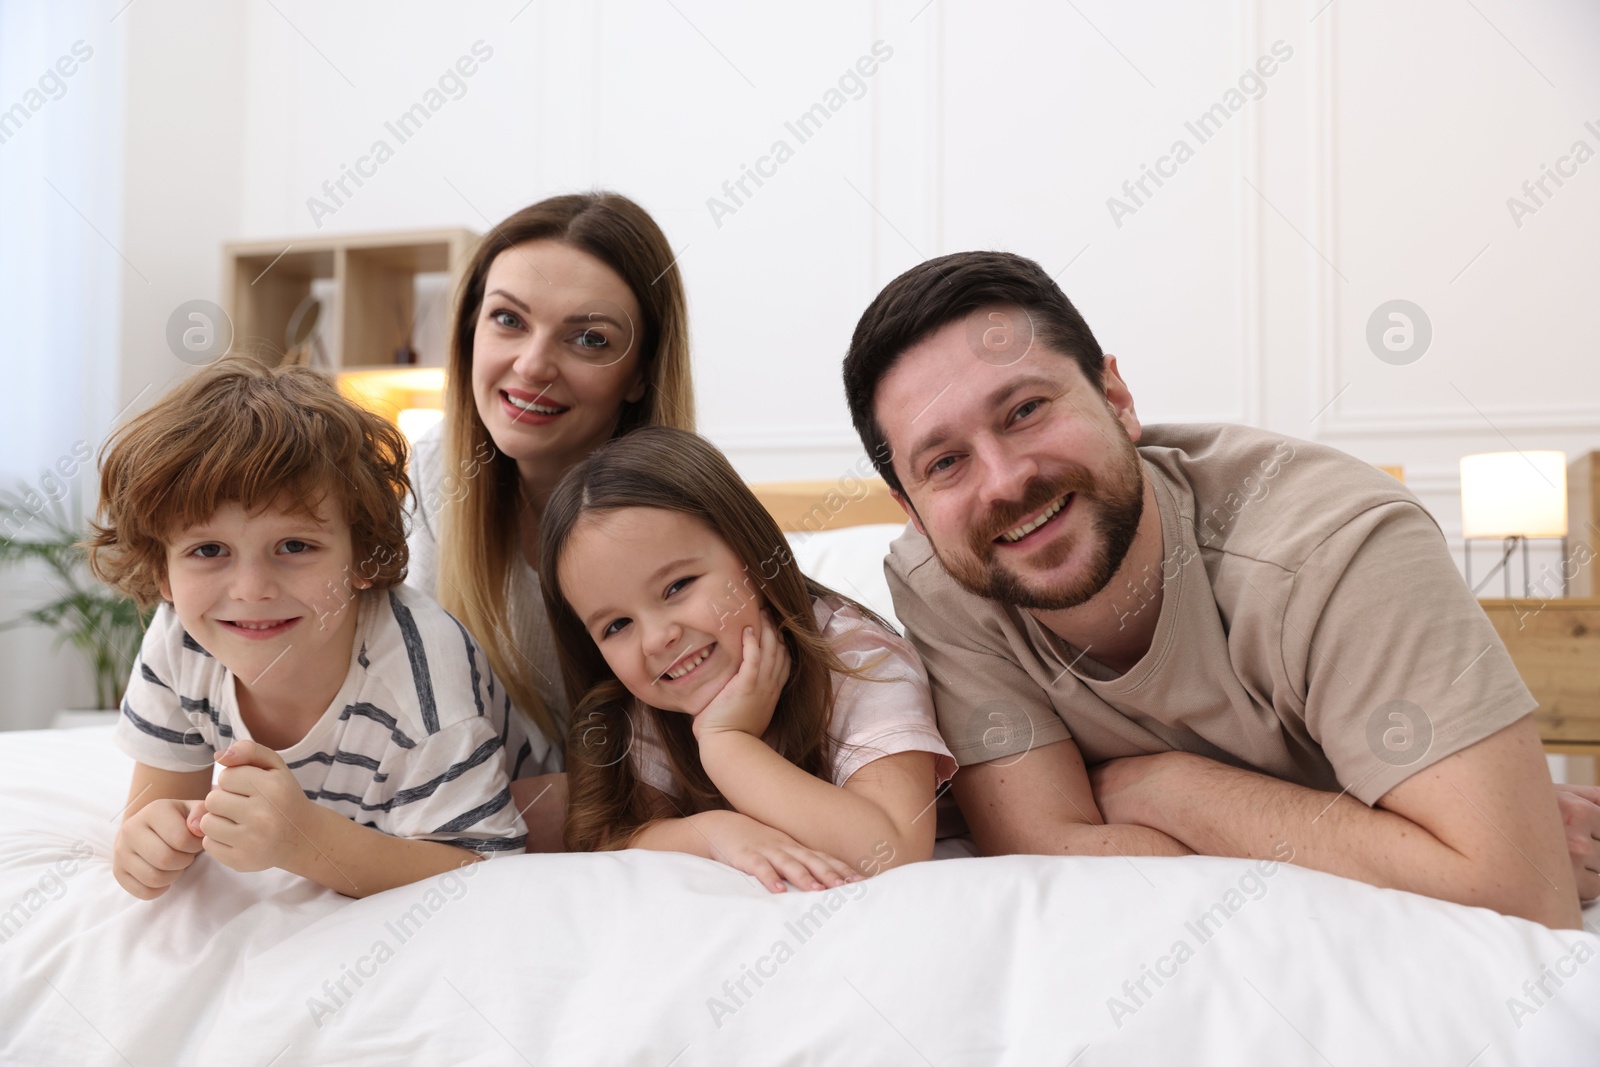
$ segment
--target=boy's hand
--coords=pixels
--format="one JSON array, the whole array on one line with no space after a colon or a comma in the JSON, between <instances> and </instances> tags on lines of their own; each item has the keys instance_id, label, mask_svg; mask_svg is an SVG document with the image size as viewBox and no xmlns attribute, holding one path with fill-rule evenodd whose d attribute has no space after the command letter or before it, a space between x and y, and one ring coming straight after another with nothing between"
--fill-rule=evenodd
<instances>
[{"instance_id":1,"label":"boy's hand","mask_svg":"<svg viewBox=\"0 0 1600 1067\"><path fill-rule=\"evenodd\" d=\"M241 739L215 757L222 766L214 789L206 797L199 825L204 834L204 849L235 871L250 872L276 867L293 868L309 841L302 828L309 823L304 811L312 805L278 752L252 741Z\"/></svg>"},{"instance_id":2,"label":"boy's hand","mask_svg":"<svg viewBox=\"0 0 1600 1067\"><path fill-rule=\"evenodd\" d=\"M202 803L168 798L149 802L128 817L119 828L114 844L113 872L118 883L131 894L143 900L152 900L164 894L193 863L204 846L201 837L191 831L188 821L189 811Z\"/></svg>"},{"instance_id":3,"label":"boy's hand","mask_svg":"<svg viewBox=\"0 0 1600 1067\"><path fill-rule=\"evenodd\" d=\"M746 627L742 635L742 660L736 674L694 719L693 731L698 740L719 732L742 732L760 738L769 725L779 697L790 675L790 657L786 644L764 609L761 614L759 636Z\"/></svg>"}]
</instances>

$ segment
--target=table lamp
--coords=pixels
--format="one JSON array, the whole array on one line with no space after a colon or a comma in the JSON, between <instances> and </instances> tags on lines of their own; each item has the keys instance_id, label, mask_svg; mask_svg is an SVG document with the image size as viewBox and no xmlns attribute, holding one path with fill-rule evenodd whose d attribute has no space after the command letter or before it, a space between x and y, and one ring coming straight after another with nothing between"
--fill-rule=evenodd
<instances>
[{"instance_id":1,"label":"table lamp","mask_svg":"<svg viewBox=\"0 0 1600 1067\"><path fill-rule=\"evenodd\" d=\"M1476 593L1498 571L1503 571L1505 596L1510 597L1509 561L1520 543L1524 570L1524 596L1531 596L1527 541L1531 539L1565 539L1568 532L1566 466L1564 451L1517 451L1463 456L1460 462L1462 514L1467 584L1472 587L1471 550L1473 540L1496 539L1503 541L1500 561L1472 592Z\"/></svg>"}]
</instances>

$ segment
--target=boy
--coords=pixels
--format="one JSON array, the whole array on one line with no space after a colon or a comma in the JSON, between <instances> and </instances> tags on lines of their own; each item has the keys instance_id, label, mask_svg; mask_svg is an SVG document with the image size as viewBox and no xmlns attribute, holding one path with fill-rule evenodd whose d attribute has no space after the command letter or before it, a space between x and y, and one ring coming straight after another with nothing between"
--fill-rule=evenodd
<instances>
[{"instance_id":1,"label":"boy","mask_svg":"<svg viewBox=\"0 0 1600 1067\"><path fill-rule=\"evenodd\" d=\"M522 851L526 830L508 791L508 752L535 774L553 753L512 707L474 639L432 599L402 585L407 561L402 502L408 490L405 440L394 427L343 398L328 379L306 368L276 368L236 357L205 368L115 433L102 452L100 519L88 544L93 573L145 604L161 599L132 673L117 731L118 744L137 761L113 861L118 883L142 900L162 896L203 850L237 871L282 868L356 898L416 881L501 851Z\"/></svg>"}]
</instances>

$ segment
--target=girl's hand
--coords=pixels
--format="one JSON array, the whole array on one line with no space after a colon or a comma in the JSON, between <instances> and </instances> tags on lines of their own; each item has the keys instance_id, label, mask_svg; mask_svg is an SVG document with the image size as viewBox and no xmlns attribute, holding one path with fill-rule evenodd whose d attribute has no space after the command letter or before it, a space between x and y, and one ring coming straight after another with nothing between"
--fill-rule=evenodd
<instances>
[{"instance_id":1,"label":"girl's hand","mask_svg":"<svg viewBox=\"0 0 1600 1067\"><path fill-rule=\"evenodd\" d=\"M113 873L118 883L131 894L143 900L152 900L164 894L194 862L203 847L202 839L188 825L188 813L202 802L166 798L149 802L127 818L118 829L114 844Z\"/></svg>"},{"instance_id":2,"label":"girl's hand","mask_svg":"<svg viewBox=\"0 0 1600 1067\"><path fill-rule=\"evenodd\" d=\"M694 719L693 730L698 740L719 732L743 732L758 738L767 730L783 687L789 676L791 663L788 650L767 612L762 610L759 637L748 626L742 634L742 658L738 672Z\"/></svg>"},{"instance_id":3,"label":"girl's hand","mask_svg":"<svg viewBox=\"0 0 1600 1067\"><path fill-rule=\"evenodd\" d=\"M772 893L786 892L785 880L803 889L822 890L861 880L860 876L842 861L803 846L785 833L737 812L720 810L699 813L688 818L710 843L713 857L755 878Z\"/></svg>"}]
</instances>

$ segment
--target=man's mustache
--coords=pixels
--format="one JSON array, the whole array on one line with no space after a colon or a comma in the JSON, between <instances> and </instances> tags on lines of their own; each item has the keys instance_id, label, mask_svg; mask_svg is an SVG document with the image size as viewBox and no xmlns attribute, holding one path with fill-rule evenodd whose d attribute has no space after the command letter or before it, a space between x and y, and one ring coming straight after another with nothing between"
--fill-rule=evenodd
<instances>
[{"instance_id":1,"label":"man's mustache","mask_svg":"<svg viewBox=\"0 0 1600 1067\"><path fill-rule=\"evenodd\" d=\"M1022 500L1016 503L1001 502L991 508L984 522L976 526L972 546L976 554L983 555L994 540L1007 531L1013 529L1051 504L1062 499L1070 493L1093 498L1096 494L1098 484L1092 473L1086 468L1076 464L1050 479L1037 478L1025 485Z\"/></svg>"}]
</instances>

